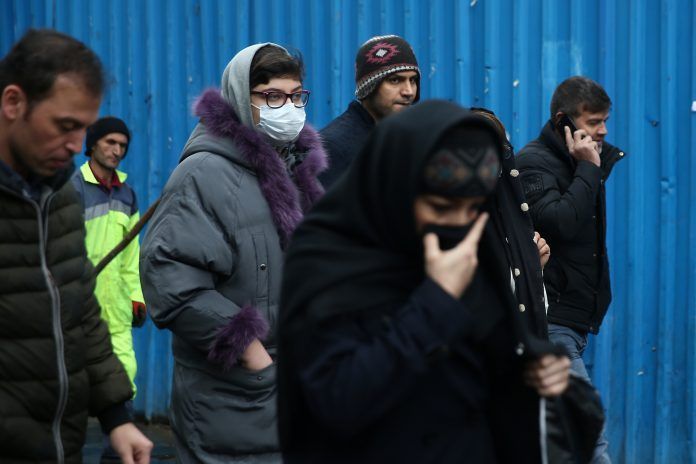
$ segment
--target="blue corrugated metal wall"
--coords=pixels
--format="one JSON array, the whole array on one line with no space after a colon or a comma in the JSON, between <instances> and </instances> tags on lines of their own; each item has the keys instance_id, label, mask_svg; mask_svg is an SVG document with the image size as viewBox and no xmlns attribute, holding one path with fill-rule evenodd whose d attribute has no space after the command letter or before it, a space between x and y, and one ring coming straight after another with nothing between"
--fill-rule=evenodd
<instances>
[{"instance_id":1,"label":"blue corrugated metal wall","mask_svg":"<svg viewBox=\"0 0 696 464\"><path fill-rule=\"evenodd\" d=\"M253 42L273 41L300 49L307 63L306 87L312 90L308 119L319 128L345 108L353 92L353 57L358 46L372 35L390 33L402 34L413 45L423 73L421 96L447 98L467 105L488 106L501 116L518 148L535 136L547 117L552 89L568 75L583 74L602 82L614 102L608 139L629 153L608 183L609 244L615 300L600 335L592 340L586 359L608 409L608 432L614 461L632 463L669 463L696 462L696 361L696 183L696 143L696 8L691 0L257 0L0 0L0 53L4 54L28 27L53 27L85 41L100 55L114 80L101 112L124 117L133 129L134 141L124 165L144 207L156 198L175 164L194 122L189 110L192 100L204 87L217 84L224 66L237 50ZM169 336L149 324L136 332L140 392L135 405L149 417L166 414L170 382Z\"/></svg>"}]
</instances>

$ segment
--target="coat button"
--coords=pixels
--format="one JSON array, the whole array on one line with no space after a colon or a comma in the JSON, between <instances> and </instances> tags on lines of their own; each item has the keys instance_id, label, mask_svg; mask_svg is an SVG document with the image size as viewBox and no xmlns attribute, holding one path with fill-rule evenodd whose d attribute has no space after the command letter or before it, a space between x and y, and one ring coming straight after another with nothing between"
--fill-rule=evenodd
<instances>
[{"instance_id":1,"label":"coat button","mask_svg":"<svg viewBox=\"0 0 696 464\"><path fill-rule=\"evenodd\" d=\"M514 274L517 278L521 273L521 271L517 268L515 268L514 270Z\"/></svg>"},{"instance_id":2,"label":"coat button","mask_svg":"<svg viewBox=\"0 0 696 464\"><path fill-rule=\"evenodd\" d=\"M518 177L519 175L519 171L517 169L513 169L510 171L510 175L513 177Z\"/></svg>"},{"instance_id":3,"label":"coat button","mask_svg":"<svg viewBox=\"0 0 696 464\"><path fill-rule=\"evenodd\" d=\"M524 304L519 304L519 311L521 312L525 312L526 308Z\"/></svg>"},{"instance_id":4,"label":"coat button","mask_svg":"<svg viewBox=\"0 0 696 464\"><path fill-rule=\"evenodd\" d=\"M598 256L596 255L598 254L594 253L591 255L595 258Z\"/></svg>"},{"instance_id":5,"label":"coat button","mask_svg":"<svg viewBox=\"0 0 696 464\"><path fill-rule=\"evenodd\" d=\"M267 269L267 265L264 263L263 263L259 265L259 269L262 271L265 271Z\"/></svg>"},{"instance_id":6,"label":"coat button","mask_svg":"<svg viewBox=\"0 0 696 464\"><path fill-rule=\"evenodd\" d=\"M520 205L521 209L523 212L527 212L529 209L529 205L525 202Z\"/></svg>"},{"instance_id":7,"label":"coat button","mask_svg":"<svg viewBox=\"0 0 696 464\"><path fill-rule=\"evenodd\" d=\"M263 377L261 376L257 376L257 380L259 381L263 380Z\"/></svg>"},{"instance_id":8,"label":"coat button","mask_svg":"<svg viewBox=\"0 0 696 464\"><path fill-rule=\"evenodd\" d=\"M619 152L619 157L623 157L624 156L624 152Z\"/></svg>"},{"instance_id":9,"label":"coat button","mask_svg":"<svg viewBox=\"0 0 696 464\"><path fill-rule=\"evenodd\" d=\"M518 356L522 356L524 354L525 348L524 344L520 342L516 347L515 352Z\"/></svg>"}]
</instances>

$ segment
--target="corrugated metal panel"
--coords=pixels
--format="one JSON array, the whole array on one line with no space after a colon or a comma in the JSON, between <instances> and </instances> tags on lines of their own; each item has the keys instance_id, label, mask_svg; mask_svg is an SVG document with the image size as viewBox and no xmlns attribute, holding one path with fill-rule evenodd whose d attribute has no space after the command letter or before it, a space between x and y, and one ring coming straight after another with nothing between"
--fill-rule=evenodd
<instances>
[{"instance_id":1,"label":"corrugated metal panel","mask_svg":"<svg viewBox=\"0 0 696 464\"><path fill-rule=\"evenodd\" d=\"M694 389L696 382L696 206L696 142L696 108L691 107L696 98L696 8L691 0L466 0L356 0L165 0L88 1L84 0L2 0L0 15L0 52L4 54L27 27L54 27L82 39L100 54L115 81L104 101L103 114L116 114L127 120L135 133L130 155L123 163L144 207L156 198L175 164L194 122L188 108L204 87L217 84L226 62L242 47L258 41L273 41L302 50L307 66L306 87L313 90L308 119L320 127L341 112L352 98L354 52L364 40L375 34L398 33L412 43L423 72L422 98L438 97L494 109L503 119L517 148L536 136L547 116L549 101L556 84L571 74L586 74L604 85L614 102L609 139L629 153L608 183L609 245L615 297L601 334L592 340L586 359L608 409L608 430L612 456L616 462L696 462L696 401ZM140 392L135 405L149 417L166 414L170 383L169 335L149 325L136 332Z\"/></svg>"}]
</instances>

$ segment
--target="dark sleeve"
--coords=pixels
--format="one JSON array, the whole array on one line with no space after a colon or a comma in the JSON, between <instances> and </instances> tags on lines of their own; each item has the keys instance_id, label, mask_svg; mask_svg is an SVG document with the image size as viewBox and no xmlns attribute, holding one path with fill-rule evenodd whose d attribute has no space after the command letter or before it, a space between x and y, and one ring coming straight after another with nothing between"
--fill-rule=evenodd
<instances>
[{"instance_id":1,"label":"dark sleeve","mask_svg":"<svg viewBox=\"0 0 696 464\"><path fill-rule=\"evenodd\" d=\"M86 359L86 369L90 384L88 408L91 416L99 416L130 399L133 395L131 384L122 364L113 352L110 335L106 324L101 318L101 311L94 294L94 287L93 268L85 256L86 263L83 284L85 291L85 302L82 321ZM112 414L111 428L131 420L128 416Z\"/></svg>"},{"instance_id":2,"label":"dark sleeve","mask_svg":"<svg viewBox=\"0 0 696 464\"><path fill-rule=\"evenodd\" d=\"M318 176L319 181L325 189L328 189L347 168L350 162L349 157L337 141L333 131L325 129L319 133L322 138L322 143L328 158L328 168Z\"/></svg>"},{"instance_id":3,"label":"dark sleeve","mask_svg":"<svg viewBox=\"0 0 696 464\"><path fill-rule=\"evenodd\" d=\"M107 435L115 428L123 424L133 421L133 417L124 402L110 407L103 411L97 416L103 433Z\"/></svg>"},{"instance_id":4,"label":"dark sleeve","mask_svg":"<svg viewBox=\"0 0 696 464\"><path fill-rule=\"evenodd\" d=\"M461 302L453 298L428 278L411 296L408 302L391 318L383 320L379 330L367 332L357 321L337 323L318 331L302 344L306 349L297 352L300 382L308 403L314 414L323 424L339 433L348 435L369 425L400 402L410 392L417 376L427 371L429 355L450 342L454 337L465 335L472 318Z\"/></svg>"},{"instance_id":5,"label":"dark sleeve","mask_svg":"<svg viewBox=\"0 0 696 464\"><path fill-rule=\"evenodd\" d=\"M538 154L518 159L518 167L521 173L521 179L525 194L530 206L530 211L535 228L541 232L547 238L557 238L565 241L573 239L583 223L589 220L596 210L597 195L600 187L601 169L589 161L578 161L572 180L565 193L560 191L557 176L544 160Z\"/></svg>"}]
</instances>

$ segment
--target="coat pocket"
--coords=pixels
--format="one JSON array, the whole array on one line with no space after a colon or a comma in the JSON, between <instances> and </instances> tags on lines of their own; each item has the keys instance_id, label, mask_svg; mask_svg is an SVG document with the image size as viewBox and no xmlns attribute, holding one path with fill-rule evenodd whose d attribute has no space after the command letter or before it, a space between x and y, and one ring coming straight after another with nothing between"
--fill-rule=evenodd
<instances>
[{"instance_id":1,"label":"coat pocket","mask_svg":"<svg viewBox=\"0 0 696 464\"><path fill-rule=\"evenodd\" d=\"M276 368L274 364L256 372L236 367L219 376L212 376L204 372L193 370L183 375L191 375L197 379L190 383L194 388L188 390L186 399L192 412L186 429L193 431L189 441L194 451L199 449L205 453L231 455L278 451L275 372Z\"/></svg>"}]
</instances>

